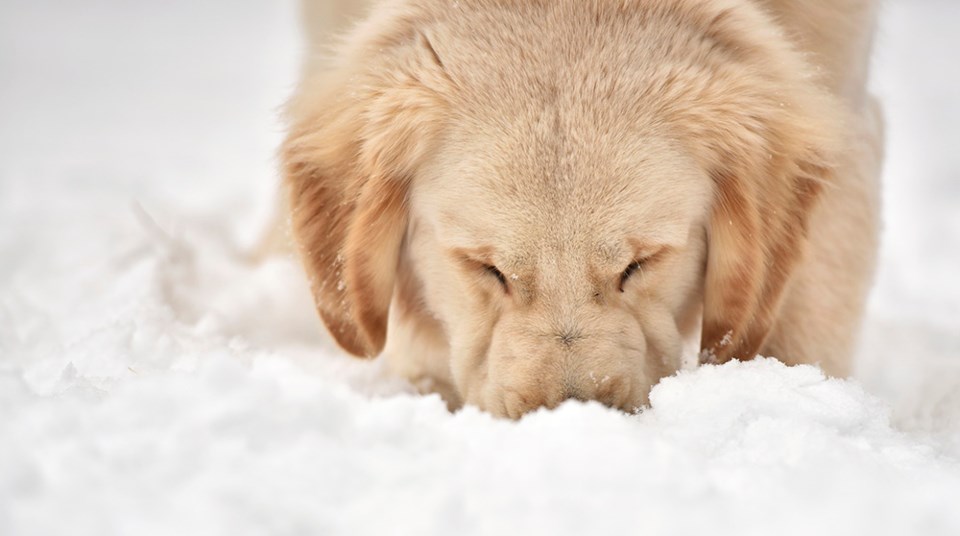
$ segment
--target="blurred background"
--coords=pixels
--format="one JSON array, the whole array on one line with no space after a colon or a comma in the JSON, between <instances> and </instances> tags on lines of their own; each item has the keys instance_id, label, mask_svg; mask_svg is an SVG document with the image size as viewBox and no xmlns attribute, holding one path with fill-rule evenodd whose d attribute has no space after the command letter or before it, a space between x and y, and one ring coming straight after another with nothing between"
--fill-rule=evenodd
<instances>
[{"instance_id":1,"label":"blurred background","mask_svg":"<svg viewBox=\"0 0 960 536\"><path fill-rule=\"evenodd\" d=\"M127 0L4 0L0 5L0 372L15 373L33 393L48 394L71 388L101 390L141 371L174 369L216 347L255 347L267 352L309 354L316 345L329 349L295 262L288 260L253 269L244 258L271 220L278 177L274 153L282 136L278 110L294 85L302 55L297 3L292 0L170 0L162 2ZM960 454L960 77L955 51L960 47L960 2L953 0L887 0L877 37L872 86L885 107L888 124L887 157L884 178L884 230L882 255L855 377L891 407L898 427L928 436L940 452ZM351 363L331 358L320 364L369 391L389 391ZM0 383L0 413L27 399L4 392Z\"/></svg>"}]
</instances>

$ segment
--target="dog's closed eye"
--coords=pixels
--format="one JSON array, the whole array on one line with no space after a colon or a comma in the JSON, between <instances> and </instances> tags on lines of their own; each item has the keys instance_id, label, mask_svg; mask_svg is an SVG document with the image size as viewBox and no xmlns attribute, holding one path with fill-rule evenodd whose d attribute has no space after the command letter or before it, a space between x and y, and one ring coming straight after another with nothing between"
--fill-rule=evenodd
<instances>
[{"instance_id":1,"label":"dog's closed eye","mask_svg":"<svg viewBox=\"0 0 960 536\"><path fill-rule=\"evenodd\" d=\"M495 277L501 285L505 293L509 291L507 280L504 274L495 266L487 264L483 266L487 273Z\"/></svg>"},{"instance_id":2,"label":"dog's closed eye","mask_svg":"<svg viewBox=\"0 0 960 536\"><path fill-rule=\"evenodd\" d=\"M618 288L621 293L624 292L624 286L631 276L639 270L642 274L642 269L645 259L637 260L633 262L622 272Z\"/></svg>"},{"instance_id":3,"label":"dog's closed eye","mask_svg":"<svg viewBox=\"0 0 960 536\"><path fill-rule=\"evenodd\" d=\"M629 264L621 274L619 282L618 289L621 293L625 291L625 284L637 273L643 274L644 269L648 267L664 253L669 248L658 248L650 252L649 248L646 253L638 256L634 261Z\"/></svg>"}]
</instances>

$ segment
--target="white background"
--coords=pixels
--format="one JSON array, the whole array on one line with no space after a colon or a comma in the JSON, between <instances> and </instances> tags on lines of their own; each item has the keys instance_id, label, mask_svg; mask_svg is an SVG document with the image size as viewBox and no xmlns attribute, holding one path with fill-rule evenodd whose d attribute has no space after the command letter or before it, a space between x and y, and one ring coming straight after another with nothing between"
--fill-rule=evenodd
<instances>
[{"instance_id":1,"label":"white background","mask_svg":"<svg viewBox=\"0 0 960 536\"><path fill-rule=\"evenodd\" d=\"M950 0L889 2L879 31L874 86L888 113L884 250L856 373L852 381L825 381L813 367L788 369L770 361L706 368L665 381L653 393L653 408L636 417L577 402L511 424L470 410L450 416L437 398L412 396L407 386L382 376L378 364L352 360L339 354L321 332L296 263L286 257L253 267L243 257L270 216L276 179L274 151L282 134L275 112L292 87L301 52L293 1L131 1L4 0L0 7L0 534L596 534L617 531L650 534L960 534L960 151L960 74L954 52L960 45L960 3Z\"/></svg>"}]
</instances>

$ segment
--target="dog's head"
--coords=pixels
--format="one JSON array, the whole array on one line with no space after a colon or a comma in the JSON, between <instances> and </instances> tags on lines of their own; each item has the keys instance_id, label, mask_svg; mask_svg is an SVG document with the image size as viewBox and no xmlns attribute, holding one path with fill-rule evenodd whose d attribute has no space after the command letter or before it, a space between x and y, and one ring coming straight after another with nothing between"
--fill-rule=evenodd
<instances>
[{"instance_id":1,"label":"dog's head","mask_svg":"<svg viewBox=\"0 0 960 536\"><path fill-rule=\"evenodd\" d=\"M421 309L438 319L449 343L454 381L463 399L497 414L513 416L569 398L593 399L628 410L643 405L652 384L679 368L682 338L701 320L702 357L717 361L755 356L772 327L793 267L802 254L807 217L829 172L836 127L832 101L817 90L804 63L760 12L738 3L690 1L684 2L461 1L455 14L447 2L392 3L350 35L329 72L304 82L290 108L292 128L283 153L295 235L313 282L320 314L340 344L355 355L373 356L383 349L398 270L416 282Z\"/></svg>"}]
</instances>

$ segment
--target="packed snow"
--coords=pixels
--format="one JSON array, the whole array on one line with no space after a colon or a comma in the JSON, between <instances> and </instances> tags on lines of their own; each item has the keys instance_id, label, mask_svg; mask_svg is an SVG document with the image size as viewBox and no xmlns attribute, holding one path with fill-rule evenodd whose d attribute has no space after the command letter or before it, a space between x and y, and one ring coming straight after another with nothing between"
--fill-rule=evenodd
<instances>
[{"instance_id":1,"label":"packed snow","mask_svg":"<svg viewBox=\"0 0 960 536\"><path fill-rule=\"evenodd\" d=\"M960 47L960 5L953 0L889 1L879 37L874 88L886 104L889 122L884 253L854 379L827 379L814 367L786 367L771 359L702 367L662 381L651 394L651 407L635 416L577 401L512 423L469 408L451 415L437 396L421 396L383 372L379 361L358 361L340 353L321 330L297 262L287 256L251 264L248 253L269 219L277 177L273 152L282 134L275 112L294 82L301 54L294 1L72 2L65 0L3 0L0 11L0 535L377 534L733 534L960 535L960 151L960 72L948 51Z\"/></svg>"}]
</instances>

